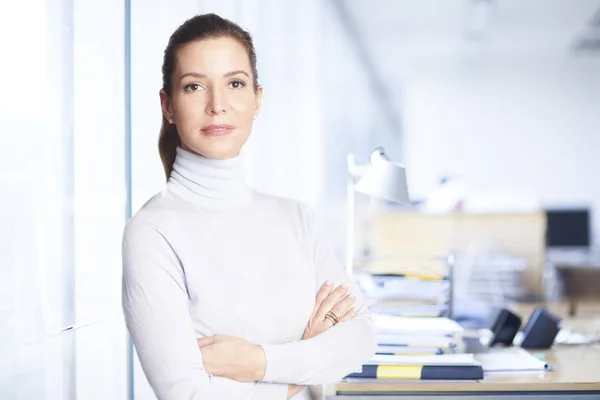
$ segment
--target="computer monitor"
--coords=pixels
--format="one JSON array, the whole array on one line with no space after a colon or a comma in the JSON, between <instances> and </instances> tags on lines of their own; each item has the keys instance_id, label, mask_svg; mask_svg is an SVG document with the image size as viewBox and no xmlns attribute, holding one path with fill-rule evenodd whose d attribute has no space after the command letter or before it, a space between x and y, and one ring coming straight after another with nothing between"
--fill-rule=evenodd
<instances>
[{"instance_id":1,"label":"computer monitor","mask_svg":"<svg viewBox=\"0 0 600 400\"><path fill-rule=\"evenodd\" d=\"M547 227L546 238L547 248L589 248L591 243L590 236L590 213L589 209L580 208L582 209L550 209L546 210L547 220Z\"/></svg>"}]
</instances>

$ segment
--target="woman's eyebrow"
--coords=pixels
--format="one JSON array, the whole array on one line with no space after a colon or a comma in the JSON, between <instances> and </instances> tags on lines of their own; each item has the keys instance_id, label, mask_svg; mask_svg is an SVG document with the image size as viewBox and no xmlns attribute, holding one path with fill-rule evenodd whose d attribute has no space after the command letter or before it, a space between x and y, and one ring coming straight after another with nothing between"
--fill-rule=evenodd
<instances>
[{"instance_id":1,"label":"woman's eyebrow","mask_svg":"<svg viewBox=\"0 0 600 400\"><path fill-rule=\"evenodd\" d=\"M189 76L190 77L200 78L204 78L208 77L204 74L199 73L195 72L188 72L181 75L180 80L181 80L184 78Z\"/></svg>"},{"instance_id":2,"label":"woman's eyebrow","mask_svg":"<svg viewBox=\"0 0 600 400\"><path fill-rule=\"evenodd\" d=\"M202 78L206 78L207 76L208 75L196 72L188 72L181 75L180 80L184 79L186 77ZM249 79L251 77L250 76L246 71L242 70L235 70L226 73L222 76L227 77L229 77L240 74L246 75Z\"/></svg>"},{"instance_id":3,"label":"woman's eyebrow","mask_svg":"<svg viewBox=\"0 0 600 400\"><path fill-rule=\"evenodd\" d=\"M235 71L231 71L225 74L224 73L224 77L229 77L240 74L246 75L249 79L250 78L249 74L246 71L242 70L233 70Z\"/></svg>"}]
</instances>

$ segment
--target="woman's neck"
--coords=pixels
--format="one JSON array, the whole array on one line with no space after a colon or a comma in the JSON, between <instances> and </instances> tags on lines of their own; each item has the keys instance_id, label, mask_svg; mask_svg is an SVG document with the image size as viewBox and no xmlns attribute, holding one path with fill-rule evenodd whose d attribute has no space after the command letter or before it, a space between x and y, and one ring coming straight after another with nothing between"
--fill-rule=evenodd
<instances>
[{"instance_id":1,"label":"woman's neck","mask_svg":"<svg viewBox=\"0 0 600 400\"><path fill-rule=\"evenodd\" d=\"M248 204L251 200L251 191L245 182L242 155L227 159L212 159L178 147L173 169L167 184L167 189L179 196L199 206L210 208L236 208Z\"/></svg>"}]
</instances>

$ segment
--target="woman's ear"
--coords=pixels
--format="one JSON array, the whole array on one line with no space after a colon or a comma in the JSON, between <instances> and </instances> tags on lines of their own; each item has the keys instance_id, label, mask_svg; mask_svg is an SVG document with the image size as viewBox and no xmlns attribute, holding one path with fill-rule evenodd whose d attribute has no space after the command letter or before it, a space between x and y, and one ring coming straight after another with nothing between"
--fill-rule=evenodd
<instances>
[{"instance_id":1,"label":"woman's ear","mask_svg":"<svg viewBox=\"0 0 600 400\"><path fill-rule=\"evenodd\" d=\"M168 96L162 88L159 93L162 111L165 118L171 124L175 123L174 122L173 115L171 106L171 102Z\"/></svg>"}]
</instances>

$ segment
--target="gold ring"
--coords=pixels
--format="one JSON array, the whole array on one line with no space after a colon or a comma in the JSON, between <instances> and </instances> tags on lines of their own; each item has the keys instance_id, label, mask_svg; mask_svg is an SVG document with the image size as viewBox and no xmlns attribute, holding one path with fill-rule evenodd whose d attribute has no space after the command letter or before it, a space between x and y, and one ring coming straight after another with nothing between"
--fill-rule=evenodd
<instances>
[{"instance_id":1,"label":"gold ring","mask_svg":"<svg viewBox=\"0 0 600 400\"><path fill-rule=\"evenodd\" d=\"M338 324L340 319L337 315L333 310L331 310L326 313L325 318L331 319L330 320L333 322L333 326L334 325Z\"/></svg>"}]
</instances>

